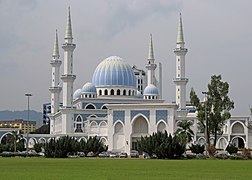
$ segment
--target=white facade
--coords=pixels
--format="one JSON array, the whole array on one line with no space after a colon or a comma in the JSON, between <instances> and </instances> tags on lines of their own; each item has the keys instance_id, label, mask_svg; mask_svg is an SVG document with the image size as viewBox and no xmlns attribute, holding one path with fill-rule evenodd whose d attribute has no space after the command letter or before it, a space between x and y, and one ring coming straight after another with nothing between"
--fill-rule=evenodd
<instances>
[{"instance_id":1,"label":"white facade","mask_svg":"<svg viewBox=\"0 0 252 180\"><path fill-rule=\"evenodd\" d=\"M140 70L135 67L133 69L121 58L117 56L112 56L105 59L100 63L94 71L92 81L85 83L83 87L78 89L73 94L73 84L75 77L73 74L73 52L76 46L73 43L70 14L69 10L65 40L63 45L64 53L64 70L61 78L63 82L63 107L51 114L50 115L50 130L51 136L60 136L67 135L74 136L79 139L87 139L91 136L99 136L105 144L107 144L110 151L125 152L129 154L131 150L136 149L136 141L142 136L146 136L158 131L166 131L172 134L176 131L178 121L189 120L193 122L192 129L195 131L194 142L205 143L204 136L198 130L197 120L195 111L191 112L190 110L196 110L191 107L186 107L186 85L188 80L185 76L185 57L187 50L184 46L184 40L182 26L182 20L180 15L177 43L177 48L173 51L176 55L176 77L174 81L176 85L176 103L166 103L161 99L162 87L162 69L160 63L157 74L155 71L157 65L155 64L152 37L150 37L149 52L146 67L146 71ZM245 117L234 117L226 121L222 136L218 137L217 143L217 147L224 148L230 142L241 146L250 147L252 144L252 138L251 134L246 127L249 122L249 118ZM138 85L141 85L143 89L139 89Z\"/></svg>"}]
</instances>

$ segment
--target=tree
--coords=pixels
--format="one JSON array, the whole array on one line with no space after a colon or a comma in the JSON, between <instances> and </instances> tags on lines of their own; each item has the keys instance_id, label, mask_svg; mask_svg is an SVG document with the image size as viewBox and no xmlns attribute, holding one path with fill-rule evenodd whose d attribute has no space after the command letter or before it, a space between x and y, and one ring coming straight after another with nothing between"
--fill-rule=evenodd
<instances>
[{"instance_id":1,"label":"tree","mask_svg":"<svg viewBox=\"0 0 252 180\"><path fill-rule=\"evenodd\" d=\"M229 111L234 108L234 102L229 99L228 95L229 89L229 85L227 82L223 82L221 79L221 75L214 75L211 77L211 81L208 85L207 99L205 100L204 104L201 104L199 99L194 90L192 88L190 95L191 104L197 108L198 114L197 116L199 121L201 125L204 129L207 128L206 131L207 132L206 137L206 141L209 146L210 143L210 135L214 135L214 146L216 145L217 137L217 135L222 133L222 131L221 130L224 124L225 120L229 119L231 115ZM205 110L206 108L207 120L207 125L206 127L205 114Z\"/></svg>"},{"instance_id":2,"label":"tree","mask_svg":"<svg viewBox=\"0 0 252 180\"><path fill-rule=\"evenodd\" d=\"M177 125L178 125L178 129L176 130L175 135L176 135L181 138L182 142L186 145L186 144L191 142L193 139L194 133L191 129L190 127L194 124L190 121L186 120L181 120L183 121L179 121Z\"/></svg>"},{"instance_id":3,"label":"tree","mask_svg":"<svg viewBox=\"0 0 252 180\"><path fill-rule=\"evenodd\" d=\"M11 133L13 137L13 142L14 152L16 152L17 148L17 142L20 141L21 135L19 131L12 131Z\"/></svg>"},{"instance_id":4,"label":"tree","mask_svg":"<svg viewBox=\"0 0 252 180\"><path fill-rule=\"evenodd\" d=\"M49 124L45 124L47 125L44 125L37 129L33 132L30 133L32 134L50 134L50 128Z\"/></svg>"},{"instance_id":5,"label":"tree","mask_svg":"<svg viewBox=\"0 0 252 180\"><path fill-rule=\"evenodd\" d=\"M182 141L181 143L181 139L176 136L172 137L171 134L168 135L167 131L163 132L158 131L157 133L153 133L153 134L149 136L141 137L141 139L142 140L138 141L138 148L140 152L145 152L149 154L151 156L155 154L156 155L158 159L167 159L165 158L172 159L177 158L182 156L182 155L185 151L185 145Z\"/></svg>"}]
</instances>

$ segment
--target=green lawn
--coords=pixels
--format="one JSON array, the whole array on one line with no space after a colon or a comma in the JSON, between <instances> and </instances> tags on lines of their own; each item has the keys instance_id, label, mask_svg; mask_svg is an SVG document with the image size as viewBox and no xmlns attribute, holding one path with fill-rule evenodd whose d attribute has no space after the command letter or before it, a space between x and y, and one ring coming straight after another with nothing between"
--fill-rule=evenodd
<instances>
[{"instance_id":1,"label":"green lawn","mask_svg":"<svg viewBox=\"0 0 252 180\"><path fill-rule=\"evenodd\" d=\"M225 179L230 180L245 179L249 180L252 179L252 160L169 160L123 159L91 159L87 158L75 159L58 159L36 158L0 158L0 179L2 180L6 179L10 180L15 179L67 179L71 180L74 179L137 179L139 180L144 179L190 179L194 180L201 179Z\"/></svg>"}]
</instances>

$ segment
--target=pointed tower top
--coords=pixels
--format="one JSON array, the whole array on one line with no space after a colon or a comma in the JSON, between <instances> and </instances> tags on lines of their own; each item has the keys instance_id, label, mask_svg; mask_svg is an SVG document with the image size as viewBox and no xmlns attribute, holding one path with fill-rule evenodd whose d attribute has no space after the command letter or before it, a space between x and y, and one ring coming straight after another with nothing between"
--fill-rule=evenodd
<instances>
[{"instance_id":1,"label":"pointed tower top","mask_svg":"<svg viewBox=\"0 0 252 180\"><path fill-rule=\"evenodd\" d=\"M154 56L153 45L152 38L152 34L150 34L150 39L149 46L148 59L149 60L154 60Z\"/></svg>"},{"instance_id":2,"label":"pointed tower top","mask_svg":"<svg viewBox=\"0 0 252 180\"><path fill-rule=\"evenodd\" d=\"M70 5L68 8L68 12L67 23L66 28L65 39L73 39L72 33L71 20L70 9Z\"/></svg>"},{"instance_id":3,"label":"pointed tower top","mask_svg":"<svg viewBox=\"0 0 252 180\"><path fill-rule=\"evenodd\" d=\"M56 32L54 44L53 53L52 57L55 58L59 59L60 56L59 53L58 38L58 33L56 28Z\"/></svg>"},{"instance_id":4,"label":"pointed tower top","mask_svg":"<svg viewBox=\"0 0 252 180\"><path fill-rule=\"evenodd\" d=\"M181 13L180 12L179 21L178 29L177 40L177 44L184 44L185 43L184 40L183 32L182 19Z\"/></svg>"}]
</instances>

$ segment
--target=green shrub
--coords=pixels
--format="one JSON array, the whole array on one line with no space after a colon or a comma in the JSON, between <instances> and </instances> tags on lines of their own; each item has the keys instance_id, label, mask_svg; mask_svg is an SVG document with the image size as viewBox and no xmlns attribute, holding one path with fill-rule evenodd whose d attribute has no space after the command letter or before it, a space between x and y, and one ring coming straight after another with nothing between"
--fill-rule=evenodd
<instances>
[{"instance_id":1,"label":"green shrub","mask_svg":"<svg viewBox=\"0 0 252 180\"><path fill-rule=\"evenodd\" d=\"M192 153L199 154L203 154L203 153L205 150L205 146L203 145L197 144L193 145L195 144L191 144L191 146L189 147Z\"/></svg>"},{"instance_id":2,"label":"green shrub","mask_svg":"<svg viewBox=\"0 0 252 180\"><path fill-rule=\"evenodd\" d=\"M149 136L141 137L141 139L142 140L138 141L138 150L141 152L145 152L149 154L151 156L156 155L158 159L166 159L166 158L170 159L181 158L183 153L185 152L185 146L183 142L179 140L182 139L177 136L172 137L171 135L168 135L166 131L164 133L162 132L153 133L153 134Z\"/></svg>"},{"instance_id":3,"label":"green shrub","mask_svg":"<svg viewBox=\"0 0 252 180\"><path fill-rule=\"evenodd\" d=\"M230 144L226 147L226 151L230 154L236 154L238 152L238 148L232 144Z\"/></svg>"}]
</instances>

